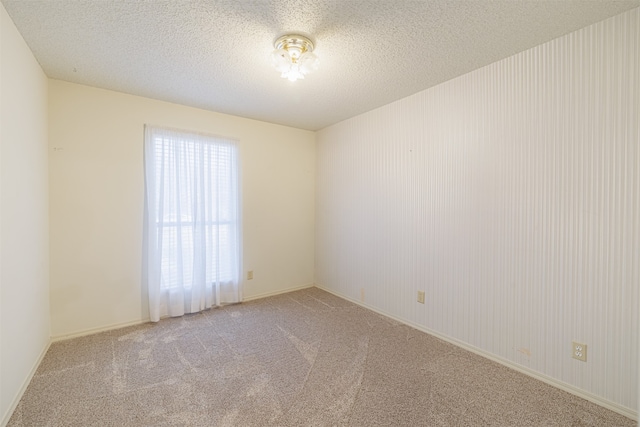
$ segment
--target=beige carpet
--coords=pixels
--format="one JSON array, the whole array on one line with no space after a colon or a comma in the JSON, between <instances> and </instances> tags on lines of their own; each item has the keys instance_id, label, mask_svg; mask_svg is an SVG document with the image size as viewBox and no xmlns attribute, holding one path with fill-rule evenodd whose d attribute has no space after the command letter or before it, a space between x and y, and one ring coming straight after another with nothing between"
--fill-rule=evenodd
<instances>
[{"instance_id":1,"label":"beige carpet","mask_svg":"<svg viewBox=\"0 0 640 427\"><path fill-rule=\"evenodd\" d=\"M334 296L316 288L291 293L174 319L53 343L10 421L9 426L409 426L636 426L634 421Z\"/></svg>"}]
</instances>

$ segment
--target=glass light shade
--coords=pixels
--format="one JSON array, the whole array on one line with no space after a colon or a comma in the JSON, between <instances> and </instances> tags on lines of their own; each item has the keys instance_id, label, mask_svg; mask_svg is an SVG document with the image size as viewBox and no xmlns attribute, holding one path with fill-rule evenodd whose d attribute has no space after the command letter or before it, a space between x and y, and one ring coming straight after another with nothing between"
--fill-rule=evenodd
<instances>
[{"instance_id":1,"label":"glass light shade","mask_svg":"<svg viewBox=\"0 0 640 427\"><path fill-rule=\"evenodd\" d=\"M308 74L318 69L319 61L316 55L311 52L306 52L297 60L300 70L300 72L304 74Z\"/></svg>"},{"instance_id":2,"label":"glass light shade","mask_svg":"<svg viewBox=\"0 0 640 427\"><path fill-rule=\"evenodd\" d=\"M288 52L284 49L278 49L273 52L271 59L273 65L279 72L283 73L288 72L291 66L292 61L290 56Z\"/></svg>"}]
</instances>

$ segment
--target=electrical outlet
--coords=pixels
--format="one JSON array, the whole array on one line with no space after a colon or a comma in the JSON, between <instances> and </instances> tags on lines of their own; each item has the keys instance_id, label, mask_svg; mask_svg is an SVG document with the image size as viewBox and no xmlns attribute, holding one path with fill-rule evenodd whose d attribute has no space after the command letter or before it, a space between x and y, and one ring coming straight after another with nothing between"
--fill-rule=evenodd
<instances>
[{"instance_id":1,"label":"electrical outlet","mask_svg":"<svg viewBox=\"0 0 640 427\"><path fill-rule=\"evenodd\" d=\"M253 278L253 270L251 270L247 272L247 280L252 280Z\"/></svg>"},{"instance_id":2,"label":"electrical outlet","mask_svg":"<svg viewBox=\"0 0 640 427\"><path fill-rule=\"evenodd\" d=\"M423 291L418 291L417 294L417 302L423 304L425 303L425 292Z\"/></svg>"},{"instance_id":3,"label":"electrical outlet","mask_svg":"<svg viewBox=\"0 0 640 427\"><path fill-rule=\"evenodd\" d=\"M572 357L575 359L585 362L587 361L587 345L585 344L580 343L576 342L572 342Z\"/></svg>"}]
</instances>

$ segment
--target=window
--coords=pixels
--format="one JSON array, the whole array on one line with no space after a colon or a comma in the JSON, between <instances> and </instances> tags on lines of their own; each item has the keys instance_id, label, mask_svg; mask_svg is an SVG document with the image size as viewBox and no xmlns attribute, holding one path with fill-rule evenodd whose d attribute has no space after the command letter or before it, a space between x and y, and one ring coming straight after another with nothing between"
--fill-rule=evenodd
<instances>
[{"instance_id":1,"label":"window","mask_svg":"<svg viewBox=\"0 0 640 427\"><path fill-rule=\"evenodd\" d=\"M151 320L156 321L163 316L177 316L198 311L222 303L239 301L240 243L240 222L237 144L232 140L211 136L145 126L145 243L146 279L149 295Z\"/></svg>"}]
</instances>

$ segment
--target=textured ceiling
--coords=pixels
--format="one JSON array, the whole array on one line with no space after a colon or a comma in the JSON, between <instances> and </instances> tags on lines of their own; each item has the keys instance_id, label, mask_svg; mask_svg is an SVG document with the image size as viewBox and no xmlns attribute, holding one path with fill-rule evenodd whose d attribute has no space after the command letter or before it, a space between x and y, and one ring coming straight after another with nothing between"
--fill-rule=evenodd
<instances>
[{"instance_id":1,"label":"textured ceiling","mask_svg":"<svg viewBox=\"0 0 640 427\"><path fill-rule=\"evenodd\" d=\"M388 103L640 5L640 0L255 0L156 0L152 1L90 0L1 0L48 77L305 129L316 130ZM321 68L304 80L293 83L281 78L269 63L272 44L276 37L292 30L310 35L315 42Z\"/></svg>"}]
</instances>

